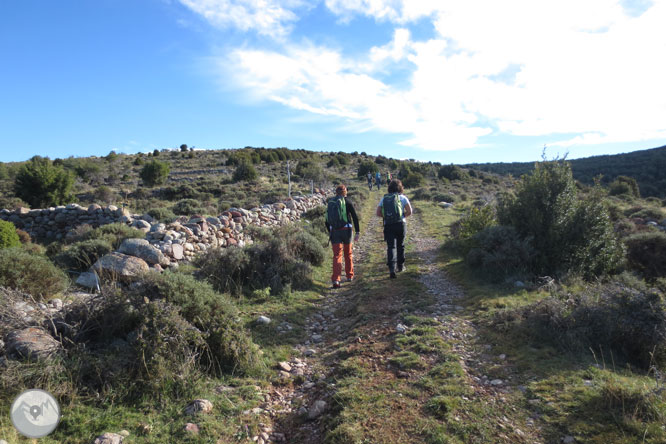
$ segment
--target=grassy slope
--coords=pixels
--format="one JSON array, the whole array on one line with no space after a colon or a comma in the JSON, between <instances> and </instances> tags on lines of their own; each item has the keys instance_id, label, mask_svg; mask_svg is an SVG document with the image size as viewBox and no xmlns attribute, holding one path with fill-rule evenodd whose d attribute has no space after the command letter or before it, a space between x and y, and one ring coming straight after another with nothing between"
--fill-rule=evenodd
<instances>
[{"instance_id":1,"label":"grassy slope","mask_svg":"<svg viewBox=\"0 0 666 444\"><path fill-rule=\"evenodd\" d=\"M515 407L524 409L542 428L546 442L558 442L561 437L572 436L579 442L610 443L657 443L666 441L662 419L666 413L663 397L654 392L659 385L644 372L623 368L621 363L615 363L608 351L598 350L581 355L566 353L532 341L527 337L519 337L507 330L499 331L488 322L496 313L544 298L548 293L490 285L481 281L455 255L442 251L444 270L464 288L467 296L464 302L467 317L478 324L481 341L492 346L495 353L507 355L507 366L523 387L524 395L516 400ZM421 206L428 215L424 219L429 226L430 233L444 240L447 232L447 218L441 216L444 211L431 204ZM489 374L496 370L491 365L481 370Z\"/></svg>"}]
</instances>

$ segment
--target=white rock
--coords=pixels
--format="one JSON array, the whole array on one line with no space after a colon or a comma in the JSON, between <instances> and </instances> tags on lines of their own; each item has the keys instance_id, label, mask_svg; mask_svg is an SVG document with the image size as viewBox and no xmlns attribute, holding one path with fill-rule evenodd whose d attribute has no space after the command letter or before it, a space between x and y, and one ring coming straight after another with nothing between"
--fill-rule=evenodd
<instances>
[{"instance_id":1,"label":"white rock","mask_svg":"<svg viewBox=\"0 0 666 444\"><path fill-rule=\"evenodd\" d=\"M326 410L327 404L326 402L322 400L318 400L312 405L308 411L308 418L312 420L313 419L315 419L321 415Z\"/></svg>"},{"instance_id":2,"label":"white rock","mask_svg":"<svg viewBox=\"0 0 666 444\"><path fill-rule=\"evenodd\" d=\"M490 384L494 386L499 386L503 384L503 381L500 379L495 379L491 381Z\"/></svg>"},{"instance_id":3,"label":"white rock","mask_svg":"<svg viewBox=\"0 0 666 444\"><path fill-rule=\"evenodd\" d=\"M396 325L396 331L401 334L402 334L406 333L407 329L408 328L404 325L400 323Z\"/></svg>"},{"instance_id":4,"label":"white rock","mask_svg":"<svg viewBox=\"0 0 666 444\"><path fill-rule=\"evenodd\" d=\"M266 325L267 324L271 323L271 319L265 316L259 316L257 319L257 323Z\"/></svg>"}]
</instances>

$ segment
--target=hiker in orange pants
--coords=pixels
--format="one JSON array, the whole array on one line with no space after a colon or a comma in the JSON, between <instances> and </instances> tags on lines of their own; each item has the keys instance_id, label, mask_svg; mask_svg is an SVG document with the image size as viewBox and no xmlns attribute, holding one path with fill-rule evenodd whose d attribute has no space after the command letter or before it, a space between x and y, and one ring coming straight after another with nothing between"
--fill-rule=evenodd
<instances>
[{"instance_id":1,"label":"hiker in orange pants","mask_svg":"<svg viewBox=\"0 0 666 444\"><path fill-rule=\"evenodd\" d=\"M354 277L353 256L352 250L353 246L352 237L352 222L355 234L354 241L357 241L360 235L358 218L352 203L347 197L347 190L345 185L341 184L336 188L336 196L329 199L326 216L326 225L332 246L333 254L333 270L331 278L333 288L339 288L342 271L342 263L344 255L345 269L345 273L347 281L352 281Z\"/></svg>"}]
</instances>

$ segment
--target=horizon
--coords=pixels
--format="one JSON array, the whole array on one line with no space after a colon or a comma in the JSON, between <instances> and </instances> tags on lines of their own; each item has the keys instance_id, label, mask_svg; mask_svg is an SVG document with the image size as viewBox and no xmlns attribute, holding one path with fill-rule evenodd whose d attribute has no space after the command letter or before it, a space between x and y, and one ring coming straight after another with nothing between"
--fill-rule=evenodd
<instances>
[{"instance_id":1,"label":"horizon","mask_svg":"<svg viewBox=\"0 0 666 444\"><path fill-rule=\"evenodd\" d=\"M487 0L443 5L436 1L376 0L323 0L309 3L299 0L165 0L38 3L30 0L5 4L0 35L6 69L0 72L3 100L0 123L5 142L0 154L2 162L21 162L37 155L53 158L103 156L113 151L130 155L186 145L204 149L235 149L247 146L283 147L321 152L365 152L372 155L456 164L538 161L545 147L547 156L573 159L638 151L666 146L666 91L661 85L666 60L658 56L666 47L666 34L659 30L666 18L666 0L596 0L587 4L513 1L501 4Z\"/></svg>"}]
</instances>

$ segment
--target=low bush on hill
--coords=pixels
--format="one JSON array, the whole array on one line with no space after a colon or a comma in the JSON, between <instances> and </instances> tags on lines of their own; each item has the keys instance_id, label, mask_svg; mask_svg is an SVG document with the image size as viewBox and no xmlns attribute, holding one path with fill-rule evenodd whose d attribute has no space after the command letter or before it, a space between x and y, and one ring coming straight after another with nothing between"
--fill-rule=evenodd
<instances>
[{"instance_id":1,"label":"low bush on hill","mask_svg":"<svg viewBox=\"0 0 666 444\"><path fill-rule=\"evenodd\" d=\"M168 208L160 207L158 208L153 208L149 209L146 213L155 219L163 223L167 223L171 222L177 218L176 214Z\"/></svg>"},{"instance_id":2,"label":"low bush on hill","mask_svg":"<svg viewBox=\"0 0 666 444\"><path fill-rule=\"evenodd\" d=\"M114 249L111 243L104 239L91 239L84 241L76 242L64 248L63 251L56 255L54 260L57 265L66 270L84 271L88 269L101 257L111 252Z\"/></svg>"},{"instance_id":3,"label":"low bush on hill","mask_svg":"<svg viewBox=\"0 0 666 444\"><path fill-rule=\"evenodd\" d=\"M305 289L311 284L312 265L317 266L323 262L325 253L320 241L311 234L293 225L288 225L274 230L254 230L253 235L255 241L252 245L241 248L224 248L211 250L197 259L196 263L200 268L200 273L219 291L238 294L245 290L250 291L263 289L270 287L271 294L282 294L290 288Z\"/></svg>"},{"instance_id":4,"label":"low bush on hill","mask_svg":"<svg viewBox=\"0 0 666 444\"><path fill-rule=\"evenodd\" d=\"M49 300L65 290L69 284L69 278L47 258L43 256L31 253L20 248L0 249L0 286L6 287L24 292L29 294L38 300Z\"/></svg>"},{"instance_id":5,"label":"low bush on hill","mask_svg":"<svg viewBox=\"0 0 666 444\"><path fill-rule=\"evenodd\" d=\"M0 220L0 249L16 247L20 245L21 243L20 239L14 224L10 222Z\"/></svg>"},{"instance_id":6,"label":"low bush on hill","mask_svg":"<svg viewBox=\"0 0 666 444\"><path fill-rule=\"evenodd\" d=\"M564 349L577 352L595 350L601 353L613 352L616 358L622 358L635 365L646 368L654 364L663 366L666 362L666 305L663 294L660 290L637 283L626 282L620 279L613 282L589 286L574 296L565 291L561 291L534 304L500 314L495 318L496 328L507 328L523 333L537 341L556 345Z\"/></svg>"},{"instance_id":7,"label":"low bush on hill","mask_svg":"<svg viewBox=\"0 0 666 444\"><path fill-rule=\"evenodd\" d=\"M83 236L83 240L90 240L97 239L107 241L112 245L114 249L118 248L124 239L131 238L145 238L145 233L139 230L130 227L122 223L113 223L104 225L89 231Z\"/></svg>"},{"instance_id":8,"label":"low bush on hill","mask_svg":"<svg viewBox=\"0 0 666 444\"><path fill-rule=\"evenodd\" d=\"M662 232L647 232L643 233L639 233L629 236L625 241L627 248L627 261L630 268L642 274L646 279L653 280L653 279L666 276L666 234Z\"/></svg>"},{"instance_id":9,"label":"low bush on hill","mask_svg":"<svg viewBox=\"0 0 666 444\"><path fill-rule=\"evenodd\" d=\"M513 227L496 225L487 227L473 235L469 240L471 246L467 255L466 260L469 266L488 279L495 282L500 282L508 278L521 279L529 274L529 269L534 253L529 241L521 238Z\"/></svg>"}]
</instances>

